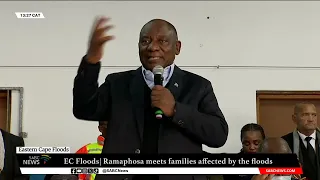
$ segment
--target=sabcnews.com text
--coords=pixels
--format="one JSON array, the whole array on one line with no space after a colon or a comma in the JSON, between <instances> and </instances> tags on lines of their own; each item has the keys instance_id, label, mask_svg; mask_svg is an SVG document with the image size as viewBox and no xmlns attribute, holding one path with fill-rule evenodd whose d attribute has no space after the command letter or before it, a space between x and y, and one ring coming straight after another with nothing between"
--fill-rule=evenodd
<instances>
[{"instance_id":1,"label":"sabcnews.com text","mask_svg":"<svg viewBox=\"0 0 320 180\"><path fill-rule=\"evenodd\" d=\"M269 168L271 169L266 169L266 173L294 173L295 171L295 169L289 168L284 168L286 169L280 168Z\"/></svg>"}]
</instances>

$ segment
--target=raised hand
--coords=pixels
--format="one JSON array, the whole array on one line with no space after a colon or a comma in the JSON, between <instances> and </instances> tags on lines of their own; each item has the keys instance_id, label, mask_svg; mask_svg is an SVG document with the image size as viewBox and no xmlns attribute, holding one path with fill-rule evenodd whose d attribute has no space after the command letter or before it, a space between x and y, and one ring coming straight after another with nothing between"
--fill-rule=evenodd
<instances>
[{"instance_id":1,"label":"raised hand","mask_svg":"<svg viewBox=\"0 0 320 180\"><path fill-rule=\"evenodd\" d=\"M104 45L106 42L111 40L114 39L114 36L107 35L106 32L110 30L113 26L105 24L111 19L103 17L102 18L98 18L93 27L91 38L89 42L89 47L87 53L87 61L92 64L94 64L98 63L101 59L103 55L103 49Z\"/></svg>"}]
</instances>

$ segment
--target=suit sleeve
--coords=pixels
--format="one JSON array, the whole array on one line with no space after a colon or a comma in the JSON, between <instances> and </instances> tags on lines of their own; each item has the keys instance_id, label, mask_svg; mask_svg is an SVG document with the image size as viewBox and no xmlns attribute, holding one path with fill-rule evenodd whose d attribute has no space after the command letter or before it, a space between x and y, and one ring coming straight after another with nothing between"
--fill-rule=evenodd
<instances>
[{"instance_id":1,"label":"suit sleeve","mask_svg":"<svg viewBox=\"0 0 320 180\"><path fill-rule=\"evenodd\" d=\"M17 147L24 147L25 146L24 139L20 137L19 136L19 140L17 144Z\"/></svg>"},{"instance_id":2,"label":"suit sleeve","mask_svg":"<svg viewBox=\"0 0 320 180\"><path fill-rule=\"evenodd\" d=\"M200 100L198 109L182 103L176 102L176 111L172 121L182 128L188 133L196 137L199 142L208 146L216 148L221 147L225 144L228 136L228 125L225 119L223 114L220 109L211 84L209 81L205 89L202 96L203 98Z\"/></svg>"},{"instance_id":3,"label":"suit sleeve","mask_svg":"<svg viewBox=\"0 0 320 180\"><path fill-rule=\"evenodd\" d=\"M77 75L74 80L73 97L73 113L76 118L85 120L102 121L106 120L109 101L110 100L109 95L109 82L107 77L105 82L99 87L98 83L98 79L101 65L100 63L96 64L90 64L86 62L86 55L82 60L82 61L79 67Z\"/></svg>"},{"instance_id":4,"label":"suit sleeve","mask_svg":"<svg viewBox=\"0 0 320 180\"><path fill-rule=\"evenodd\" d=\"M15 160L14 163L14 169L15 173L14 173L15 175L14 180L27 180L31 177L28 175L23 175L21 172L18 160L17 155L16 153L13 153L13 159ZM13 140L12 138L13 143L13 147L15 151L16 147L23 147L25 146L24 139L20 137L13 136L14 138Z\"/></svg>"}]
</instances>

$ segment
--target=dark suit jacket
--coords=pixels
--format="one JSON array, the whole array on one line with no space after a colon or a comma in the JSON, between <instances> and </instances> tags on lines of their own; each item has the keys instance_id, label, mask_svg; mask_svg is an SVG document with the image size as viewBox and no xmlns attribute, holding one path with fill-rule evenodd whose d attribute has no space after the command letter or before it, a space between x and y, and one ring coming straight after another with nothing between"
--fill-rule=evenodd
<instances>
[{"instance_id":1,"label":"dark suit jacket","mask_svg":"<svg viewBox=\"0 0 320 180\"><path fill-rule=\"evenodd\" d=\"M28 180L30 176L26 175L22 175L20 169L16 153L16 147L22 147L24 146L24 142L23 138L14 135L0 129L2 136L4 143L5 149L5 160L4 167L1 173L0 178L2 180Z\"/></svg>"},{"instance_id":2,"label":"dark suit jacket","mask_svg":"<svg viewBox=\"0 0 320 180\"><path fill-rule=\"evenodd\" d=\"M73 92L74 96L73 103L73 113L76 118L86 120L103 121L108 120L108 129L103 150L103 153L139 153L143 137L144 113L144 106L150 106L150 104L144 104L144 92L145 82L142 73L141 67L136 70L134 70L110 74L106 77L105 82L98 88L97 82L100 68L100 64L91 65L82 60L78 73L75 79ZM218 148L224 145L227 139L228 133L228 125L218 105L211 83L207 80L199 76L181 69L175 66L174 72L170 80L168 88L173 95L176 101L176 113L168 122L161 125L159 133L158 153L202 153L202 144L212 147ZM174 180L178 179L191 180L198 179L191 176L182 177L168 176L160 176L160 180ZM124 176L108 176L104 178L111 180L131 179L131 176L122 175ZM98 175L96 180L101 180Z\"/></svg>"},{"instance_id":3,"label":"dark suit jacket","mask_svg":"<svg viewBox=\"0 0 320 180\"><path fill-rule=\"evenodd\" d=\"M315 178L316 174L316 169L313 168L313 166L309 166L309 164L304 164L302 165L303 169L303 177L306 177L310 179L317 179ZM293 132L292 132L288 134L283 136L282 138L287 142L292 151L293 151L293 141L294 143L293 136Z\"/></svg>"}]
</instances>

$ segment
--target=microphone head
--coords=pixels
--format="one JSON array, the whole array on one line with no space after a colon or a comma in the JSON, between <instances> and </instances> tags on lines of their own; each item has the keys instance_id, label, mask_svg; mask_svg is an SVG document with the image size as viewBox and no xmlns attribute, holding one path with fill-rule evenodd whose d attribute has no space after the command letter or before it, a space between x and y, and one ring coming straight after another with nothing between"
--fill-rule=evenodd
<instances>
[{"instance_id":1,"label":"microphone head","mask_svg":"<svg viewBox=\"0 0 320 180\"><path fill-rule=\"evenodd\" d=\"M163 75L164 69L162 66L158 65L154 67L153 70L153 74L156 75L160 75L158 74Z\"/></svg>"}]
</instances>

